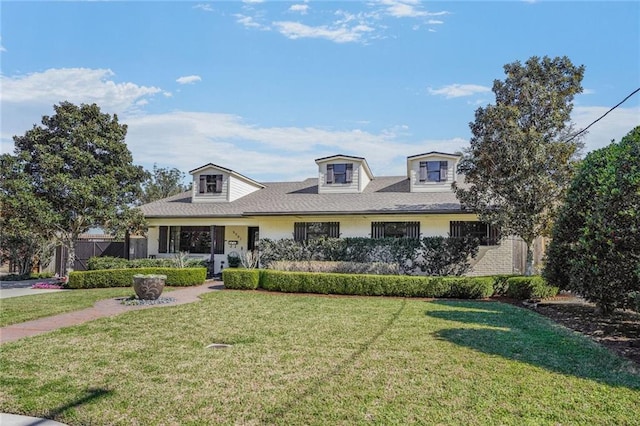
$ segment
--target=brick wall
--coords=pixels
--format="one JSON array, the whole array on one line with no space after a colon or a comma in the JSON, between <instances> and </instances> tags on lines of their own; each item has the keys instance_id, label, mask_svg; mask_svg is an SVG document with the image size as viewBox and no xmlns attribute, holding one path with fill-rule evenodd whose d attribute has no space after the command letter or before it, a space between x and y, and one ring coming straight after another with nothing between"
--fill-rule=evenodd
<instances>
[{"instance_id":1,"label":"brick wall","mask_svg":"<svg viewBox=\"0 0 640 426\"><path fill-rule=\"evenodd\" d=\"M471 271L465 275L472 276L480 276L502 274L507 274L522 273L520 262L517 260L527 255L522 252L524 244L521 239L514 237L504 237L499 246L481 246L477 256L471 263L472 267Z\"/></svg>"}]
</instances>

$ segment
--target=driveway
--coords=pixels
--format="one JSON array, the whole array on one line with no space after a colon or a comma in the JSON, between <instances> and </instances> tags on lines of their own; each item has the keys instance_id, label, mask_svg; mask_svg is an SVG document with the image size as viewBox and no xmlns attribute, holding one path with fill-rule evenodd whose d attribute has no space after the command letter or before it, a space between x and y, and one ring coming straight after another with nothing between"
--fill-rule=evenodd
<instances>
[{"instance_id":1,"label":"driveway","mask_svg":"<svg viewBox=\"0 0 640 426\"><path fill-rule=\"evenodd\" d=\"M48 289L32 289L31 286L36 283L41 282L50 282L53 280L41 279L34 280L12 281L0 281L0 299L23 296L27 295L44 294L52 292L66 291L68 290Z\"/></svg>"}]
</instances>

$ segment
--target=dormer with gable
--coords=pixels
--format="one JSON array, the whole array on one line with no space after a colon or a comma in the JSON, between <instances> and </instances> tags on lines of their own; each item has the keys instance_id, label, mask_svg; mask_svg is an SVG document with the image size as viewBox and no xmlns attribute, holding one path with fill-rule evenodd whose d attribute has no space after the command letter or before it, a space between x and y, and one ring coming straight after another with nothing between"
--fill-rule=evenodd
<instances>
[{"instance_id":1,"label":"dormer with gable","mask_svg":"<svg viewBox=\"0 0 640 426\"><path fill-rule=\"evenodd\" d=\"M410 192L446 192L451 191L451 184L456 181L457 177L456 172L458 164L461 158L459 155L436 152L431 152L407 157L407 175L410 180Z\"/></svg>"},{"instance_id":2,"label":"dormer with gable","mask_svg":"<svg viewBox=\"0 0 640 426\"><path fill-rule=\"evenodd\" d=\"M372 172L364 158L344 155L337 155L314 160L318 166L318 193L362 193L373 177Z\"/></svg>"},{"instance_id":3,"label":"dormer with gable","mask_svg":"<svg viewBox=\"0 0 640 426\"><path fill-rule=\"evenodd\" d=\"M189 172L193 176L192 195L192 202L196 203L201 202L231 202L251 193L264 188L264 185L229 169L210 163Z\"/></svg>"}]
</instances>

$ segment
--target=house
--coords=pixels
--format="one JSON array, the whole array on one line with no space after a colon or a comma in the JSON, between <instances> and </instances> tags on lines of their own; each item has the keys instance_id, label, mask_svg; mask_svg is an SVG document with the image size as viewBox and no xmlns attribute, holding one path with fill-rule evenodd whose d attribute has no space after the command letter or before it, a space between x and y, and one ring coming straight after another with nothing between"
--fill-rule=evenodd
<instances>
[{"instance_id":1,"label":"house","mask_svg":"<svg viewBox=\"0 0 640 426\"><path fill-rule=\"evenodd\" d=\"M437 151L407 157L406 176L374 176L365 158L346 155L336 155L317 159L317 177L296 182L258 182L235 171L210 163L191 171L193 182L191 191L140 206L149 224L148 241L148 255L160 257L171 257L173 253L184 252L208 259L213 255L216 274L227 264L227 254L255 249L258 238L280 239L291 238L302 240L317 237L406 237L459 235L463 232L470 232L481 238L482 244L470 274L520 273L524 270L525 249L521 240L507 237L498 242L498 231L487 224L479 222L475 213L465 210L451 189L451 183L461 178L456 172L460 156Z\"/></svg>"}]
</instances>

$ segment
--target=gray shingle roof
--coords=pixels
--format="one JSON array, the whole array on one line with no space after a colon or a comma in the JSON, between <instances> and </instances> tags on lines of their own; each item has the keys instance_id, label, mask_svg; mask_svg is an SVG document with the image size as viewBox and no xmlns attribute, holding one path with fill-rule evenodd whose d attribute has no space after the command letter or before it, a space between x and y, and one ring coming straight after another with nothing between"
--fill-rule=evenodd
<instances>
[{"instance_id":1,"label":"gray shingle roof","mask_svg":"<svg viewBox=\"0 0 640 426\"><path fill-rule=\"evenodd\" d=\"M147 204L140 207L145 216L154 218L165 217L229 217L252 216L348 214L396 214L419 213L464 212L453 192L410 193L409 181L405 175L392 177L378 177L369 183L362 193L336 194L318 194L318 181L316 177L296 182L282 182L262 183L266 187L232 202L225 203L205 202L191 203L191 191Z\"/></svg>"}]
</instances>

